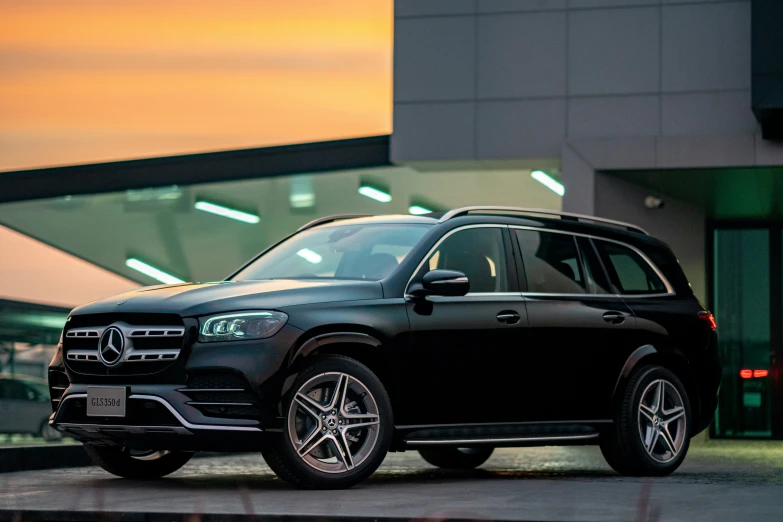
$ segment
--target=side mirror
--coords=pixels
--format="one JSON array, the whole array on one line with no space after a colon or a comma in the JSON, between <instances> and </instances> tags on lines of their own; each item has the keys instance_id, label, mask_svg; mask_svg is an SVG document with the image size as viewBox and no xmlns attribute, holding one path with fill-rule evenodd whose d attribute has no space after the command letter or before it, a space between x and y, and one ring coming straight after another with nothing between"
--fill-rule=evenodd
<instances>
[{"instance_id":1,"label":"side mirror","mask_svg":"<svg viewBox=\"0 0 783 522\"><path fill-rule=\"evenodd\" d=\"M452 296L464 296L469 292L470 288L469 280L465 274L459 271L440 269L428 271L422 278L421 287L423 295Z\"/></svg>"}]
</instances>

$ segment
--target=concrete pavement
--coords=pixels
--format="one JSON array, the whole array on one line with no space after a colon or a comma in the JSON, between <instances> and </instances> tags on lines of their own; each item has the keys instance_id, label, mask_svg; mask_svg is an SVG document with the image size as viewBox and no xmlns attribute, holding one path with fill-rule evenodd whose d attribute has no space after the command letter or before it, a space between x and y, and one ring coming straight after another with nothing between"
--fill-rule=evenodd
<instances>
[{"instance_id":1,"label":"concrete pavement","mask_svg":"<svg viewBox=\"0 0 783 522\"><path fill-rule=\"evenodd\" d=\"M622 478L610 470L595 447L501 449L480 469L469 472L447 472L429 466L414 452L389 455L380 470L367 483L346 491L297 491L273 476L259 455L250 454L192 460L184 469L162 481L138 482L117 479L96 468L82 468L0 474L0 510L43 510L139 513L209 513L344 517L380 517L571 521L653 520L672 521L750 521L783 520L783 443L716 441L695 445L680 470L672 476L659 479Z\"/></svg>"}]
</instances>

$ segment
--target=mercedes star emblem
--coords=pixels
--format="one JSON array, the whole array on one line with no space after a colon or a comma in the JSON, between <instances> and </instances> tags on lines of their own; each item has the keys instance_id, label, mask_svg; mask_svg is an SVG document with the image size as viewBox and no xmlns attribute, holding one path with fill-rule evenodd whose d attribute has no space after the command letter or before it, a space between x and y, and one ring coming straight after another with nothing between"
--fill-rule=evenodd
<instances>
[{"instance_id":1,"label":"mercedes star emblem","mask_svg":"<svg viewBox=\"0 0 783 522\"><path fill-rule=\"evenodd\" d=\"M112 326L106 329L101 336L99 344L99 353L101 361L107 366L112 366L116 364L120 361L124 348L124 337L120 329Z\"/></svg>"}]
</instances>

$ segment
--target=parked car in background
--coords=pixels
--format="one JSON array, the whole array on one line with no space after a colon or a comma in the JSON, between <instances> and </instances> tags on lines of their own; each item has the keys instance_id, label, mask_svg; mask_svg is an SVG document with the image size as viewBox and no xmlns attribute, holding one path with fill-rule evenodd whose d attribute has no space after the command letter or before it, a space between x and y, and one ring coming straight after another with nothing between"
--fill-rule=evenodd
<instances>
[{"instance_id":1,"label":"parked car in background","mask_svg":"<svg viewBox=\"0 0 783 522\"><path fill-rule=\"evenodd\" d=\"M31 378L22 378L4 375L0 375L0 434L30 434L39 436L48 442L62 440L62 434L50 426L48 421L51 414L51 405L49 389L45 382Z\"/></svg>"}]
</instances>

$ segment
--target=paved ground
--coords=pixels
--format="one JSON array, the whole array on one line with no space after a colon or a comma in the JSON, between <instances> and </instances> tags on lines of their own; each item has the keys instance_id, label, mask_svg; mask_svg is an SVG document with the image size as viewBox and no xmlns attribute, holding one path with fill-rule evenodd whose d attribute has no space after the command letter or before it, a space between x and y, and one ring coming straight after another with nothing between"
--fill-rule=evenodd
<instances>
[{"instance_id":1,"label":"paved ground","mask_svg":"<svg viewBox=\"0 0 783 522\"><path fill-rule=\"evenodd\" d=\"M461 518L584 521L732 521L783 520L783 443L715 441L694 446L681 469L671 477L649 480L618 477L605 464L596 447L501 449L480 469L472 472L448 473L429 466L413 452L391 454L369 482L348 491L312 492L294 490L274 477L258 455L249 455L196 459L170 478L154 482L134 482L114 478L96 468L23 472L0 475L0 509L40 509L132 512L243 513L305 515Z\"/></svg>"}]
</instances>

